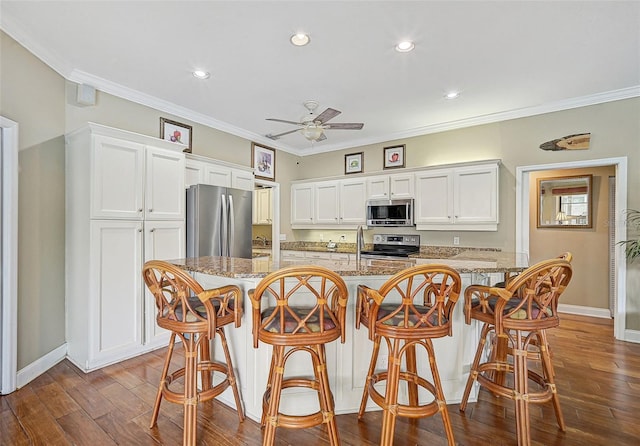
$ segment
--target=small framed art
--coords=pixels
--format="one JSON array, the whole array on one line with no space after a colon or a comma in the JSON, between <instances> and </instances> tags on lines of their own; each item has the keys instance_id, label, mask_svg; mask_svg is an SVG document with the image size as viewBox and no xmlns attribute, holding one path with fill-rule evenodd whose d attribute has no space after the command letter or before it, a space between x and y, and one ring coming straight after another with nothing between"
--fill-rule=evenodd
<instances>
[{"instance_id":1,"label":"small framed art","mask_svg":"<svg viewBox=\"0 0 640 446\"><path fill-rule=\"evenodd\" d=\"M274 181L275 179L275 149L264 146L254 143L252 143L252 166L254 169L254 177Z\"/></svg>"},{"instance_id":2,"label":"small framed art","mask_svg":"<svg viewBox=\"0 0 640 446\"><path fill-rule=\"evenodd\" d=\"M184 124L164 118L160 118L160 138L169 141L187 146L183 151L189 153L192 151L192 126Z\"/></svg>"},{"instance_id":3,"label":"small framed art","mask_svg":"<svg viewBox=\"0 0 640 446\"><path fill-rule=\"evenodd\" d=\"M358 153L346 154L345 157L345 174L362 173L363 171L363 151Z\"/></svg>"},{"instance_id":4,"label":"small framed art","mask_svg":"<svg viewBox=\"0 0 640 446\"><path fill-rule=\"evenodd\" d=\"M383 150L384 161L383 164L384 169L396 168L400 168L405 167L405 145L399 145L395 146L385 147Z\"/></svg>"}]
</instances>

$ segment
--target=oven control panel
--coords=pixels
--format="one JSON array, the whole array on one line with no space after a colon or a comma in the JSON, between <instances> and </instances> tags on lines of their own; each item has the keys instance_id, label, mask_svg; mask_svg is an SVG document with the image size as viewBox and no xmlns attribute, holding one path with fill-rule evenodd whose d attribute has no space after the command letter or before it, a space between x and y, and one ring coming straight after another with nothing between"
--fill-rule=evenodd
<instances>
[{"instance_id":1,"label":"oven control panel","mask_svg":"<svg viewBox=\"0 0 640 446\"><path fill-rule=\"evenodd\" d=\"M404 235L382 234L375 234L373 237L373 241L374 245L384 245L407 246L420 246L420 235Z\"/></svg>"}]
</instances>

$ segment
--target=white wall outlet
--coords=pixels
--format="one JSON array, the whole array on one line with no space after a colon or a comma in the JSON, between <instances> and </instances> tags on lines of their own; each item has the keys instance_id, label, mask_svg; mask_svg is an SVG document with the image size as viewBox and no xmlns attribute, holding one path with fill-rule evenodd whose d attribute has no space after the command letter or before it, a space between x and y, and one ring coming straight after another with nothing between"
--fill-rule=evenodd
<instances>
[{"instance_id":1,"label":"white wall outlet","mask_svg":"<svg viewBox=\"0 0 640 446\"><path fill-rule=\"evenodd\" d=\"M286 234L279 234L279 240L282 241L286 241Z\"/></svg>"},{"instance_id":2,"label":"white wall outlet","mask_svg":"<svg viewBox=\"0 0 640 446\"><path fill-rule=\"evenodd\" d=\"M347 241L346 240L346 235L344 234L343 233L340 237L340 241L343 242Z\"/></svg>"},{"instance_id":3,"label":"white wall outlet","mask_svg":"<svg viewBox=\"0 0 640 446\"><path fill-rule=\"evenodd\" d=\"M453 238L453 245L459 245L460 243L460 237L456 237L458 236L454 237Z\"/></svg>"}]
</instances>

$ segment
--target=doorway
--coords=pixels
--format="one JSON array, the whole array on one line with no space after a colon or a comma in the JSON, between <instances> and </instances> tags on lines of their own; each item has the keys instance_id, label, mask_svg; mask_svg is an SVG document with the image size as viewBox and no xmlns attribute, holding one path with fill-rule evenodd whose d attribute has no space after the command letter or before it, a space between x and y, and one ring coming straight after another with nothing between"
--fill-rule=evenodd
<instances>
[{"instance_id":1,"label":"doorway","mask_svg":"<svg viewBox=\"0 0 640 446\"><path fill-rule=\"evenodd\" d=\"M0 394L7 394L12 392L16 389L17 375L17 264L18 190L18 123L0 116L0 179L1 189L0 200L2 211L0 222L1 235L0 240L0 268L2 272L0 282L1 295L0 296Z\"/></svg>"},{"instance_id":2,"label":"doorway","mask_svg":"<svg viewBox=\"0 0 640 446\"><path fill-rule=\"evenodd\" d=\"M255 180L254 193L254 214L256 211L256 198L259 191L269 193L264 196L268 197L268 219L257 222L254 217L253 232L253 239L259 237L265 244L270 240L271 254L271 260L277 261L280 257L279 237L280 229L280 187L279 183L263 180Z\"/></svg>"},{"instance_id":3,"label":"doorway","mask_svg":"<svg viewBox=\"0 0 640 446\"><path fill-rule=\"evenodd\" d=\"M614 257L615 295L616 308L614 318L614 335L616 339L625 340L626 322L626 260L624 250L617 242L626 239L626 227L624 219L620 214L624 206L618 204L627 202L627 157L622 157L605 159L577 161L572 162L516 167L516 251L529 254L529 233L530 187L532 187L531 174L539 171L609 166L615 166L615 203L619 214L615 221L614 229L615 233L614 240L616 248Z\"/></svg>"}]
</instances>

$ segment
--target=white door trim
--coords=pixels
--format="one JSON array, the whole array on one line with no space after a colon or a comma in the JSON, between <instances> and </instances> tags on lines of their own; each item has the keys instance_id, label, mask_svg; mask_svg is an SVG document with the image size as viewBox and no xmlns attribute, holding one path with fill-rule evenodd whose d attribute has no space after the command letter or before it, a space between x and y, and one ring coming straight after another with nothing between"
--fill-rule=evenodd
<instances>
[{"instance_id":1,"label":"white door trim","mask_svg":"<svg viewBox=\"0 0 640 446\"><path fill-rule=\"evenodd\" d=\"M254 184L272 188L272 260L277 261L280 259L280 245L279 241L280 233L280 184L272 181L256 179Z\"/></svg>"},{"instance_id":2,"label":"white door trim","mask_svg":"<svg viewBox=\"0 0 640 446\"><path fill-rule=\"evenodd\" d=\"M2 232L2 250L0 254L2 259L2 286L0 298L2 320L0 322L1 333L0 358L1 367L0 372L0 394L7 394L16 390L17 365L17 278L18 202L18 123L0 116L0 129L2 133L2 163L2 220L1 224Z\"/></svg>"},{"instance_id":3,"label":"white door trim","mask_svg":"<svg viewBox=\"0 0 640 446\"><path fill-rule=\"evenodd\" d=\"M623 213L627 205L627 157L610 158L538 165L516 167L516 251L529 254L529 204L530 173L538 171L564 169L609 166L615 166L616 191L615 195L616 207L615 232L616 253L615 260L615 279L616 313L614 317L614 338L625 341L626 319L626 260L624 247L617 243L626 239L627 232Z\"/></svg>"}]
</instances>

